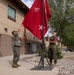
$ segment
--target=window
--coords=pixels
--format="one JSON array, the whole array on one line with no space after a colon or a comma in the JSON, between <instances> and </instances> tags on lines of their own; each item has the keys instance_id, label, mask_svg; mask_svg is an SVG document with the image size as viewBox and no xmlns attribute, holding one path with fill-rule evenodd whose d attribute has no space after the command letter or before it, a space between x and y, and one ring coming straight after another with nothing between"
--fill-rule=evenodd
<instances>
[{"instance_id":1,"label":"window","mask_svg":"<svg viewBox=\"0 0 74 75\"><path fill-rule=\"evenodd\" d=\"M14 21L16 21L16 10L10 6L8 4L8 18Z\"/></svg>"}]
</instances>

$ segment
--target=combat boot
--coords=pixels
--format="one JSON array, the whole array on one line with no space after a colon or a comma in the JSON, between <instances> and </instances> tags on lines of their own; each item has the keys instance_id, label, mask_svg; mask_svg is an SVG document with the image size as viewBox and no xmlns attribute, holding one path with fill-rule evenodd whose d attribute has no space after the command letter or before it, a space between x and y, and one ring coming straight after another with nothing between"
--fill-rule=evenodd
<instances>
[{"instance_id":1,"label":"combat boot","mask_svg":"<svg viewBox=\"0 0 74 75\"><path fill-rule=\"evenodd\" d=\"M16 64L19 68L21 65L17 64Z\"/></svg>"},{"instance_id":2,"label":"combat boot","mask_svg":"<svg viewBox=\"0 0 74 75\"><path fill-rule=\"evenodd\" d=\"M54 60L54 67L57 66L57 60Z\"/></svg>"},{"instance_id":3,"label":"combat boot","mask_svg":"<svg viewBox=\"0 0 74 75\"><path fill-rule=\"evenodd\" d=\"M12 66L13 68L17 68L19 67L15 64L13 64Z\"/></svg>"}]
</instances>

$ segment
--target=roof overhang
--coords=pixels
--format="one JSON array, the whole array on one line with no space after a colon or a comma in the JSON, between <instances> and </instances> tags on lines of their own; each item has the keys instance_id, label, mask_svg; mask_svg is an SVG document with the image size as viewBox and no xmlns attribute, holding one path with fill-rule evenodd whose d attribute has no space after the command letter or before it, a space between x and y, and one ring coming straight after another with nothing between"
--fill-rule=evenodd
<instances>
[{"instance_id":1,"label":"roof overhang","mask_svg":"<svg viewBox=\"0 0 74 75\"><path fill-rule=\"evenodd\" d=\"M21 9L27 13L29 10L29 8L20 0L14 0Z\"/></svg>"}]
</instances>

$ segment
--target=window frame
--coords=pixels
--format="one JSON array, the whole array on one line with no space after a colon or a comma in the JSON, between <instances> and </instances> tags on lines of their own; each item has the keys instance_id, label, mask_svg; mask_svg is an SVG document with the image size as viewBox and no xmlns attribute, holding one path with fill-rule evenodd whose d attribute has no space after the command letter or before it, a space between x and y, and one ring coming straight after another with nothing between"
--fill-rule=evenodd
<instances>
[{"instance_id":1,"label":"window frame","mask_svg":"<svg viewBox=\"0 0 74 75\"><path fill-rule=\"evenodd\" d=\"M8 19L12 20L16 22L16 8L15 10L12 6L8 5L8 13L9 11L9 7L13 9L15 12L15 18L14 19L10 16L9 16L9 12L7 16L8 16Z\"/></svg>"}]
</instances>

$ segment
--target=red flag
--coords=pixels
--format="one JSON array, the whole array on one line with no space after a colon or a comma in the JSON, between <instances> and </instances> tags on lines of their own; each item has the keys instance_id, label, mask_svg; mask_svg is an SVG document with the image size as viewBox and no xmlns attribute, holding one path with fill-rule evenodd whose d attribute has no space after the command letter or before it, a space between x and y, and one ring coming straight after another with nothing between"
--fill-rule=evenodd
<instances>
[{"instance_id":1,"label":"red flag","mask_svg":"<svg viewBox=\"0 0 74 75\"><path fill-rule=\"evenodd\" d=\"M39 39L41 40L42 38L42 0L35 0L35 1L28 13L24 19L22 23L25 28L26 28L34 35ZM44 36L47 31L48 25L48 20L51 16L51 13L48 5L47 0L44 0Z\"/></svg>"}]
</instances>

